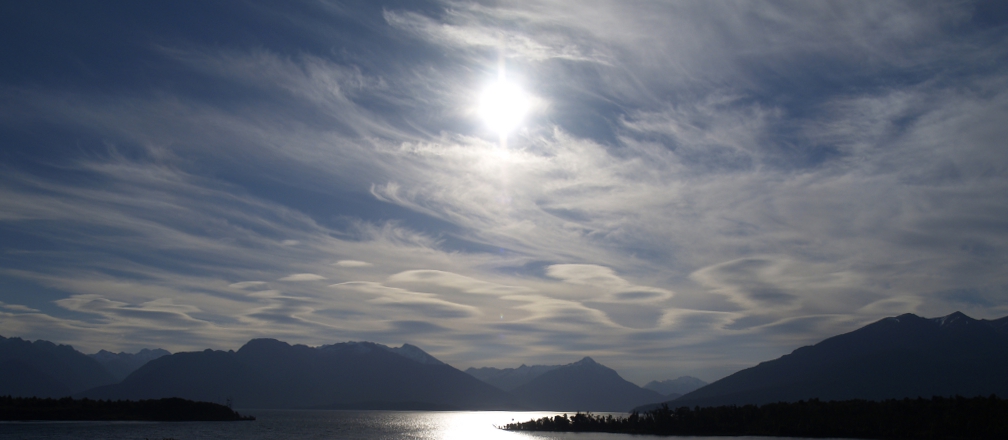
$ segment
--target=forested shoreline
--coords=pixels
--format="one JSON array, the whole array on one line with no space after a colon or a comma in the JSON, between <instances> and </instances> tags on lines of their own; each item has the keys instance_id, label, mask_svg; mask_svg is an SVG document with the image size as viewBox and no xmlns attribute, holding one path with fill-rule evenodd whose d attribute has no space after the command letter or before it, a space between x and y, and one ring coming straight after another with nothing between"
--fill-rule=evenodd
<instances>
[{"instance_id":1,"label":"forested shoreline","mask_svg":"<svg viewBox=\"0 0 1008 440\"><path fill-rule=\"evenodd\" d=\"M578 413L571 417L564 415L505 425L501 429L517 431L598 432L682 436L750 436L888 439L1008 439L1008 401L993 396L987 397L941 397L879 401L855 400L823 402L816 400L761 405L671 408L666 405L645 413L633 413L626 417L602 416L589 413Z\"/></svg>"},{"instance_id":2,"label":"forested shoreline","mask_svg":"<svg viewBox=\"0 0 1008 440\"><path fill-rule=\"evenodd\" d=\"M133 401L127 400L108 400L76 399L68 397L58 399L46 398L0 396L0 421L33 421L37 420L54 421L232 421L255 420L254 417L241 415L227 406L209 402L202 402L176 398L169 398Z\"/></svg>"}]
</instances>

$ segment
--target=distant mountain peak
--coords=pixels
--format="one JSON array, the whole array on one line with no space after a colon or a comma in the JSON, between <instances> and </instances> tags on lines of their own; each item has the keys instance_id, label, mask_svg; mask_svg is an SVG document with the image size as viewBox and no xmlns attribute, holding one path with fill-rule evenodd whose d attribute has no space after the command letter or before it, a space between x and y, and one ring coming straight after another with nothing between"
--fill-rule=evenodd
<instances>
[{"instance_id":1,"label":"distant mountain peak","mask_svg":"<svg viewBox=\"0 0 1008 440\"><path fill-rule=\"evenodd\" d=\"M291 347L288 343L271 338L257 338L249 341L238 350L239 353L251 351L256 351Z\"/></svg>"},{"instance_id":2,"label":"distant mountain peak","mask_svg":"<svg viewBox=\"0 0 1008 440\"><path fill-rule=\"evenodd\" d=\"M96 353L87 355L98 360L101 362L113 359L131 357L137 357L149 360L156 357L172 354L166 350L158 348L152 349L144 348L134 353L130 353L123 351L117 353L102 349Z\"/></svg>"},{"instance_id":3,"label":"distant mountain peak","mask_svg":"<svg viewBox=\"0 0 1008 440\"><path fill-rule=\"evenodd\" d=\"M576 362L556 367L514 389L513 393L527 403L530 408L539 409L578 411L625 411L643 402L659 402L665 397L654 391L644 389L624 379L615 371L587 356Z\"/></svg>"},{"instance_id":4,"label":"distant mountain peak","mask_svg":"<svg viewBox=\"0 0 1008 440\"><path fill-rule=\"evenodd\" d=\"M963 325L968 325L977 321L961 312L957 311L946 316L932 319L935 322L941 327Z\"/></svg>"},{"instance_id":5,"label":"distant mountain peak","mask_svg":"<svg viewBox=\"0 0 1008 440\"><path fill-rule=\"evenodd\" d=\"M356 352L364 353L383 348L388 349L389 347L379 344L366 341L349 341L341 344L339 343L330 345L329 347L337 347L343 345L353 348Z\"/></svg>"},{"instance_id":6,"label":"distant mountain peak","mask_svg":"<svg viewBox=\"0 0 1008 440\"><path fill-rule=\"evenodd\" d=\"M413 345L404 343L400 348L390 348L386 347L387 350L422 364L431 365L445 365L444 363L418 347Z\"/></svg>"},{"instance_id":7,"label":"distant mountain peak","mask_svg":"<svg viewBox=\"0 0 1008 440\"><path fill-rule=\"evenodd\" d=\"M708 384L708 383L692 376L681 376L676 379L671 379L660 381L652 381L645 385L643 388L652 390L667 396L674 395L682 395L691 392Z\"/></svg>"},{"instance_id":8,"label":"distant mountain peak","mask_svg":"<svg viewBox=\"0 0 1008 440\"><path fill-rule=\"evenodd\" d=\"M389 352L422 364L429 365L447 365L418 347L405 342L401 347L394 348L382 344L364 341L349 341L347 342L320 346L318 349L323 351L342 350L349 349L359 353L368 353L378 351Z\"/></svg>"},{"instance_id":9,"label":"distant mountain peak","mask_svg":"<svg viewBox=\"0 0 1008 440\"><path fill-rule=\"evenodd\" d=\"M921 319L920 317L914 314L910 313L904 313L906 314L899 315L895 317L884 318L885 321L892 321L899 322L913 320L917 319Z\"/></svg>"},{"instance_id":10,"label":"distant mountain peak","mask_svg":"<svg viewBox=\"0 0 1008 440\"><path fill-rule=\"evenodd\" d=\"M154 349L145 348L135 353L129 353L122 351L116 353L102 349L99 352L87 355L102 364L115 378L118 382L124 379L131 373L150 361L171 354L166 350L158 348Z\"/></svg>"}]
</instances>

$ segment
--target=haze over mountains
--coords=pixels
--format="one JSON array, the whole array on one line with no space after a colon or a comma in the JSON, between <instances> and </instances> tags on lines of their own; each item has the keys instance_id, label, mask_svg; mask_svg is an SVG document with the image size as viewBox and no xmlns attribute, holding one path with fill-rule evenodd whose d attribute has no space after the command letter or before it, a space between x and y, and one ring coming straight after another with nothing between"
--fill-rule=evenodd
<instances>
[{"instance_id":1,"label":"haze over mountains","mask_svg":"<svg viewBox=\"0 0 1008 440\"><path fill-rule=\"evenodd\" d=\"M652 390L673 399L707 385L708 383L692 376L682 376L676 379L672 379L661 381L652 381L645 385L643 388Z\"/></svg>"},{"instance_id":2,"label":"haze over mountains","mask_svg":"<svg viewBox=\"0 0 1008 440\"><path fill-rule=\"evenodd\" d=\"M910 314L886 318L852 332L832 337L812 346L801 347L780 358L740 371L670 402L670 407L756 404L817 398L823 400L910 398L961 395L966 397L994 395L1008 397L1008 317L992 320L978 320L956 312L945 317L929 319Z\"/></svg>"},{"instance_id":3,"label":"haze over mountains","mask_svg":"<svg viewBox=\"0 0 1008 440\"><path fill-rule=\"evenodd\" d=\"M540 365L501 369L489 367L467 369L466 373L515 395L526 408L533 409L567 411L624 411L637 405L632 402L656 402L668 397L655 391L642 388L622 378L615 371L596 362L591 357L586 357L577 362L564 365Z\"/></svg>"},{"instance_id":4,"label":"haze over mountains","mask_svg":"<svg viewBox=\"0 0 1008 440\"><path fill-rule=\"evenodd\" d=\"M569 411L625 411L638 405L633 402L658 402L665 396L651 390L647 390L623 379L615 371L595 362L592 358L586 357L577 362L561 366L541 374L530 381L515 388L512 392L530 409Z\"/></svg>"},{"instance_id":5,"label":"haze over mountains","mask_svg":"<svg viewBox=\"0 0 1008 440\"><path fill-rule=\"evenodd\" d=\"M561 367L561 365L541 365L527 366L523 364L517 368L506 368L500 369L492 367L485 367L479 368L469 367L465 372L489 384L506 391L510 391L531 381L544 373Z\"/></svg>"},{"instance_id":6,"label":"haze over mountains","mask_svg":"<svg viewBox=\"0 0 1008 440\"><path fill-rule=\"evenodd\" d=\"M166 350L160 349L147 349L145 348L134 354L122 352L114 353L102 349L98 353L87 355L96 360L112 374L116 382L123 380L131 373L139 368L151 360L172 354Z\"/></svg>"}]
</instances>

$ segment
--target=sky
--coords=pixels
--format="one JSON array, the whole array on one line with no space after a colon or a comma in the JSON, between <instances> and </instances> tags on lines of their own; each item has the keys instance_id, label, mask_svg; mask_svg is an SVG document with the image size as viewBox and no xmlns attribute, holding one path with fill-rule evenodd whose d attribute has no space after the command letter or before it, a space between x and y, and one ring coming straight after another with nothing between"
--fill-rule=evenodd
<instances>
[{"instance_id":1,"label":"sky","mask_svg":"<svg viewBox=\"0 0 1008 440\"><path fill-rule=\"evenodd\" d=\"M237 349L251 338L267 337L314 346L350 341L416 345L456 368L570 363L588 355L637 384L688 375L710 381L888 316L910 313L933 318L959 311L984 320L1008 316L1008 4L996 1L495 1L305 1L291 2L34 1L0 3L0 335L70 344L81 351ZM485 118L485 90L502 80L523 108L509 132Z\"/></svg>"}]
</instances>

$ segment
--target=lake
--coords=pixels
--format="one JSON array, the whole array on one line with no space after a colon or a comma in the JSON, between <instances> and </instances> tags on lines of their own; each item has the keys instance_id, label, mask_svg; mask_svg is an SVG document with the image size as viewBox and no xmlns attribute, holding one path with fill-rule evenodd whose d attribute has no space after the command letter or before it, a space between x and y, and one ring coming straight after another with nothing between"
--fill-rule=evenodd
<instances>
[{"instance_id":1,"label":"lake","mask_svg":"<svg viewBox=\"0 0 1008 440\"><path fill-rule=\"evenodd\" d=\"M664 437L617 434L585 433L515 433L498 430L493 426L518 421L523 421L558 414L554 412L496 412L364 411L238 410L243 415L256 415L257 421L248 422L0 422L0 438L25 440L32 439L59 439L160 440L170 438L178 440L201 439L230 440L283 439L430 440L484 440L590 440L668 438ZM724 437L690 437L694 439L724 439ZM741 439L759 437L735 437Z\"/></svg>"}]
</instances>

